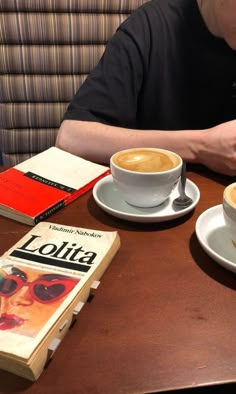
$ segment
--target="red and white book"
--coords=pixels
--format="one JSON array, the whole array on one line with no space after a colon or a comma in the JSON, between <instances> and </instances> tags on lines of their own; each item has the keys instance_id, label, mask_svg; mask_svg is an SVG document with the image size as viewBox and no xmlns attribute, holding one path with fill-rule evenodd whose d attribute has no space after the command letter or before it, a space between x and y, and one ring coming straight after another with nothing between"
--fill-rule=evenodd
<instances>
[{"instance_id":1,"label":"red and white book","mask_svg":"<svg viewBox=\"0 0 236 394\"><path fill-rule=\"evenodd\" d=\"M58 210L64 207L81 195L91 189L98 180L110 173L110 168L81 158L55 147L52 147L1 173L0 174L0 214L12 219L32 226L45 219Z\"/></svg>"}]
</instances>

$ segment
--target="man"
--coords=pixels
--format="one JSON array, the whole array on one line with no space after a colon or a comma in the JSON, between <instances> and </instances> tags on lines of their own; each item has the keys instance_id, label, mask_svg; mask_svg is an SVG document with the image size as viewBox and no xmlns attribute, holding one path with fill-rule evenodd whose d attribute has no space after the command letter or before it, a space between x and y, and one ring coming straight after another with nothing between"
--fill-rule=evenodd
<instances>
[{"instance_id":1,"label":"man","mask_svg":"<svg viewBox=\"0 0 236 394\"><path fill-rule=\"evenodd\" d=\"M153 0L140 7L123 23L107 46L105 53L97 66L77 93L69 107L59 130L56 145L65 150L93 161L106 163L114 152L125 148L142 146L164 148L175 151L189 162L200 163L215 171L232 176L236 175L236 0Z\"/></svg>"}]
</instances>

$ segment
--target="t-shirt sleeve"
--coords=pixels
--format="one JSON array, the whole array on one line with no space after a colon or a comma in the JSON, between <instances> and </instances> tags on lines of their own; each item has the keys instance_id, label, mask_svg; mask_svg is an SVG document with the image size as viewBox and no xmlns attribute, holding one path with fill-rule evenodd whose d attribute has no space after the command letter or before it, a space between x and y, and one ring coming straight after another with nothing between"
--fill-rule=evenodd
<instances>
[{"instance_id":1,"label":"t-shirt sleeve","mask_svg":"<svg viewBox=\"0 0 236 394\"><path fill-rule=\"evenodd\" d=\"M137 111L139 94L142 88L143 78L146 66L145 63L147 61L149 48L144 42L148 43L148 31L144 19L138 11L134 16L130 17L122 24L108 44L103 55L95 69L91 72L74 97L65 114L63 119L68 119L99 122L116 126L135 128L137 121Z\"/></svg>"}]
</instances>

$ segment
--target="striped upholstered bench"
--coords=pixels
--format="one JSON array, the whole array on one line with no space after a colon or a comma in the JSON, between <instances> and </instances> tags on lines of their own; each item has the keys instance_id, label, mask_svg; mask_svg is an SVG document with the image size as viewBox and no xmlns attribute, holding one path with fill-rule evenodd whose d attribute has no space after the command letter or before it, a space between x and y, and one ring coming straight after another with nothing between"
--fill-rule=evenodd
<instances>
[{"instance_id":1,"label":"striped upholstered bench","mask_svg":"<svg viewBox=\"0 0 236 394\"><path fill-rule=\"evenodd\" d=\"M136 8L149 0L0 0L0 148L3 164L14 165L47 148L54 145L57 131L62 119L66 107L82 82L101 57L108 39L112 36L119 24Z\"/></svg>"}]
</instances>

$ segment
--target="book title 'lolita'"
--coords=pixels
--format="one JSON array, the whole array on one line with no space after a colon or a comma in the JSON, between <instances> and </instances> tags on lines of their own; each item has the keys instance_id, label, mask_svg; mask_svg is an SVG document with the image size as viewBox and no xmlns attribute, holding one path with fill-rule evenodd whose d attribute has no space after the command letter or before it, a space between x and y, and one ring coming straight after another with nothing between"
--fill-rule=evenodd
<instances>
[{"instance_id":1,"label":"book title 'lolita'","mask_svg":"<svg viewBox=\"0 0 236 394\"><path fill-rule=\"evenodd\" d=\"M59 245L52 243L47 243L35 248L34 244L36 239L37 240L42 237L35 235L31 235L30 239L24 244L17 249L24 251L32 253L36 253L43 256L48 256L64 260L67 260L71 262L76 262L76 261L90 265L94 262L93 261L97 255L95 252L89 251L85 251L82 246L79 246L75 243L71 243L67 241L64 241Z\"/></svg>"},{"instance_id":2,"label":"book title 'lolita'","mask_svg":"<svg viewBox=\"0 0 236 394\"><path fill-rule=\"evenodd\" d=\"M76 239L70 242L58 239L52 242L44 242L42 235L29 234L29 239L24 243L12 251L10 255L24 260L37 262L43 264L76 270L77 271L88 272L91 267L94 263L97 256L96 252L86 249L83 245L76 243ZM66 228L62 226L48 226L52 231L56 231L68 233L86 237L101 238L102 234L84 229Z\"/></svg>"}]
</instances>

